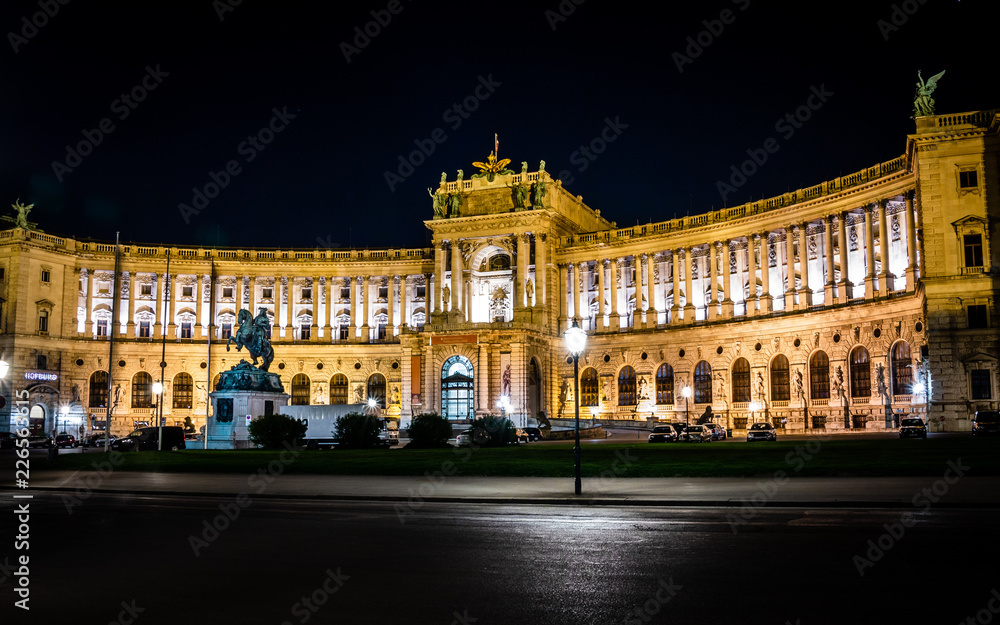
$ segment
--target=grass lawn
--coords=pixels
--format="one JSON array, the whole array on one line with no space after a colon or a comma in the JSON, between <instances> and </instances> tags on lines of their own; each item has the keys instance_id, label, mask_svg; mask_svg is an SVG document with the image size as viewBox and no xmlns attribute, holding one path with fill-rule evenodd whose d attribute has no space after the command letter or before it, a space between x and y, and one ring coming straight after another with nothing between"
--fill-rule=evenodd
<instances>
[{"instance_id":1,"label":"grass lawn","mask_svg":"<svg viewBox=\"0 0 1000 625\"><path fill-rule=\"evenodd\" d=\"M951 459L972 467L971 475L1000 475L1000 438L934 437L928 440L856 440L846 439L693 445L689 444L607 443L582 445L582 476L595 478L605 472L623 477L735 477L769 475L780 469L793 476L933 476L942 474ZM571 477L573 473L572 443L542 445L530 444L498 449L384 450L299 451L295 461L284 466L284 473L342 475L420 475L441 470L446 462L454 463L457 475L521 477ZM227 473L253 473L282 456L287 460L290 452L254 450L238 451L209 451L189 450L178 452L125 453L117 470L134 471ZM54 464L36 456L31 459L31 470L88 470L105 457L102 451L82 454L62 454Z\"/></svg>"}]
</instances>

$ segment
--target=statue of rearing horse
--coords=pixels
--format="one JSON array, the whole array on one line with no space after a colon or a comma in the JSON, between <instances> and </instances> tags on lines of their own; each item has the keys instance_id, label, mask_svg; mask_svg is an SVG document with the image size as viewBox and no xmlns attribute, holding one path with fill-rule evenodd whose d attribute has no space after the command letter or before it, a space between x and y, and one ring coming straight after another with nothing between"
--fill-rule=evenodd
<instances>
[{"instance_id":1,"label":"statue of rearing horse","mask_svg":"<svg viewBox=\"0 0 1000 625\"><path fill-rule=\"evenodd\" d=\"M267 371L274 356L274 352L268 338L268 330L270 323L266 313L266 308L261 307L256 318L252 318L250 312L245 309L241 309L238 314L238 320L239 326L237 330L228 340L226 346L228 352L230 343L235 343L238 351L245 347L252 358L252 364L256 366L259 358L262 360L259 369Z\"/></svg>"}]
</instances>

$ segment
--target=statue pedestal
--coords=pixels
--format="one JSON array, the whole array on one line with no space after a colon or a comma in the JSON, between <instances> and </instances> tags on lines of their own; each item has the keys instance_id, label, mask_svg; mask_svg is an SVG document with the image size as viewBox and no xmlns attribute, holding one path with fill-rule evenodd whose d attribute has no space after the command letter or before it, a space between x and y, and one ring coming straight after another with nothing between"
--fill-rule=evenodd
<instances>
[{"instance_id":1,"label":"statue pedestal","mask_svg":"<svg viewBox=\"0 0 1000 625\"><path fill-rule=\"evenodd\" d=\"M250 419L281 412L281 408L288 405L289 395L285 393L279 375L257 369L244 360L228 371L222 372L215 390L209 394L213 410L206 432L208 449L239 449L248 447L248 424Z\"/></svg>"}]
</instances>

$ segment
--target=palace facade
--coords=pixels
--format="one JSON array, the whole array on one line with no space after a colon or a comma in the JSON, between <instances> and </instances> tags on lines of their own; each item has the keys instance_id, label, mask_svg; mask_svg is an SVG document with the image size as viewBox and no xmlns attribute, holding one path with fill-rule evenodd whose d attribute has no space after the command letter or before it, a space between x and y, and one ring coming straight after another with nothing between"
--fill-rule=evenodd
<instances>
[{"instance_id":1,"label":"palace facade","mask_svg":"<svg viewBox=\"0 0 1000 625\"><path fill-rule=\"evenodd\" d=\"M21 227L0 231L0 347L11 368L2 384L6 427L15 401L30 412L34 430L75 433L107 423L117 435L150 421L160 408L167 423L204 425L212 417L207 396L219 374L248 356L226 348L241 309L267 311L275 357L270 370L280 375L293 404L353 403L373 397L402 422L425 411L463 420L503 411L521 425L539 416L570 418L575 408L573 369L561 334L575 322L590 335L579 365L581 413L604 421L695 420L707 412L736 431L765 418L786 431L835 431L891 428L900 414L924 416L935 430L967 430L975 410L1000 408L997 364L998 336L995 305L1000 248L991 244L1000 223L998 143L1000 112L986 111L918 118L903 155L852 174L758 202L663 222L619 229L544 171L514 173L499 167L471 179L441 180L426 225L433 233L432 249L245 249L119 245L107 243L65 238Z\"/></svg>"}]
</instances>

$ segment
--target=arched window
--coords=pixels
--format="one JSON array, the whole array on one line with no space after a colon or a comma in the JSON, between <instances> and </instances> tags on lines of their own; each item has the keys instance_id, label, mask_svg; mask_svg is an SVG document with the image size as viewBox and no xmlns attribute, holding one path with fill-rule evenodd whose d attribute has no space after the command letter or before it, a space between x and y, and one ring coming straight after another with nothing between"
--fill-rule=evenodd
<instances>
[{"instance_id":1,"label":"arched window","mask_svg":"<svg viewBox=\"0 0 1000 625\"><path fill-rule=\"evenodd\" d=\"M819 351L811 357L809 366L810 384L810 397L814 400L830 398L829 360L825 352Z\"/></svg>"},{"instance_id":2,"label":"arched window","mask_svg":"<svg viewBox=\"0 0 1000 625\"><path fill-rule=\"evenodd\" d=\"M851 397L871 397L870 361L870 357L868 352L863 346L858 346L851 353L850 361Z\"/></svg>"},{"instance_id":3,"label":"arched window","mask_svg":"<svg viewBox=\"0 0 1000 625\"><path fill-rule=\"evenodd\" d=\"M442 368L442 416L449 419L474 419L474 407L473 403L474 395L474 378L472 364L466 357L455 355L447 359Z\"/></svg>"},{"instance_id":4,"label":"arched window","mask_svg":"<svg viewBox=\"0 0 1000 625\"><path fill-rule=\"evenodd\" d=\"M173 381L172 398L172 407L175 409L191 409L193 396L193 379L191 375L185 372L181 372L176 375Z\"/></svg>"},{"instance_id":5,"label":"arched window","mask_svg":"<svg viewBox=\"0 0 1000 625\"><path fill-rule=\"evenodd\" d=\"M599 406L599 381L597 369L592 368L587 368L581 376L580 388L581 398L581 406L586 407L592 407Z\"/></svg>"},{"instance_id":6,"label":"arched window","mask_svg":"<svg viewBox=\"0 0 1000 625\"><path fill-rule=\"evenodd\" d=\"M290 405L309 405L310 401L310 378L305 374L300 373L295 375L292 379L291 386L291 392Z\"/></svg>"},{"instance_id":7,"label":"arched window","mask_svg":"<svg viewBox=\"0 0 1000 625\"><path fill-rule=\"evenodd\" d=\"M741 357L734 362L732 372L733 395L732 400L735 403L748 403L751 399L751 375L750 366L748 360Z\"/></svg>"},{"instance_id":8,"label":"arched window","mask_svg":"<svg viewBox=\"0 0 1000 625\"><path fill-rule=\"evenodd\" d=\"M670 365L664 363L657 369L656 380L656 403L659 405L667 405L674 404L674 372Z\"/></svg>"},{"instance_id":9,"label":"arched window","mask_svg":"<svg viewBox=\"0 0 1000 625\"><path fill-rule=\"evenodd\" d=\"M696 366L694 376L694 403L712 403L712 370L710 365L705 361L701 361Z\"/></svg>"},{"instance_id":10,"label":"arched window","mask_svg":"<svg viewBox=\"0 0 1000 625\"><path fill-rule=\"evenodd\" d=\"M380 373L374 373L368 378L366 392L366 401L370 399L374 399L379 407L384 409L386 406L386 378Z\"/></svg>"},{"instance_id":11,"label":"arched window","mask_svg":"<svg viewBox=\"0 0 1000 625\"><path fill-rule=\"evenodd\" d=\"M339 373L334 375L330 382L330 404L348 404L349 381L346 375L342 373Z\"/></svg>"},{"instance_id":12,"label":"arched window","mask_svg":"<svg viewBox=\"0 0 1000 625\"><path fill-rule=\"evenodd\" d=\"M618 405L623 406L629 406L636 405L636 378L634 369L627 365L620 370L618 382Z\"/></svg>"},{"instance_id":13,"label":"arched window","mask_svg":"<svg viewBox=\"0 0 1000 625\"><path fill-rule=\"evenodd\" d=\"M892 366L893 394L898 395L908 395L912 393L912 379L911 356L909 345L904 341L900 341L893 347L892 351L891 362Z\"/></svg>"},{"instance_id":14,"label":"arched window","mask_svg":"<svg viewBox=\"0 0 1000 625\"><path fill-rule=\"evenodd\" d=\"M770 369L771 397L771 401L790 401L789 369L789 364L787 359L783 354L779 354L772 360Z\"/></svg>"},{"instance_id":15,"label":"arched window","mask_svg":"<svg viewBox=\"0 0 1000 625\"><path fill-rule=\"evenodd\" d=\"M153 404L152 395L152 378L149 373L140 371L133 377L132 384L132 408L151 408Z\"/></svg>"},{"instance_id":16,"label":"arched window","mask_svg":"<svg viewBox=\"0 0 1000 625\"><path fill-rule=\"evenodd\" d=\"M106 371L95 371L90 378L89 387L89 406L93 408L103 407L107 407L108 403L108 379Z\"/></svg>"}]
</instances>

